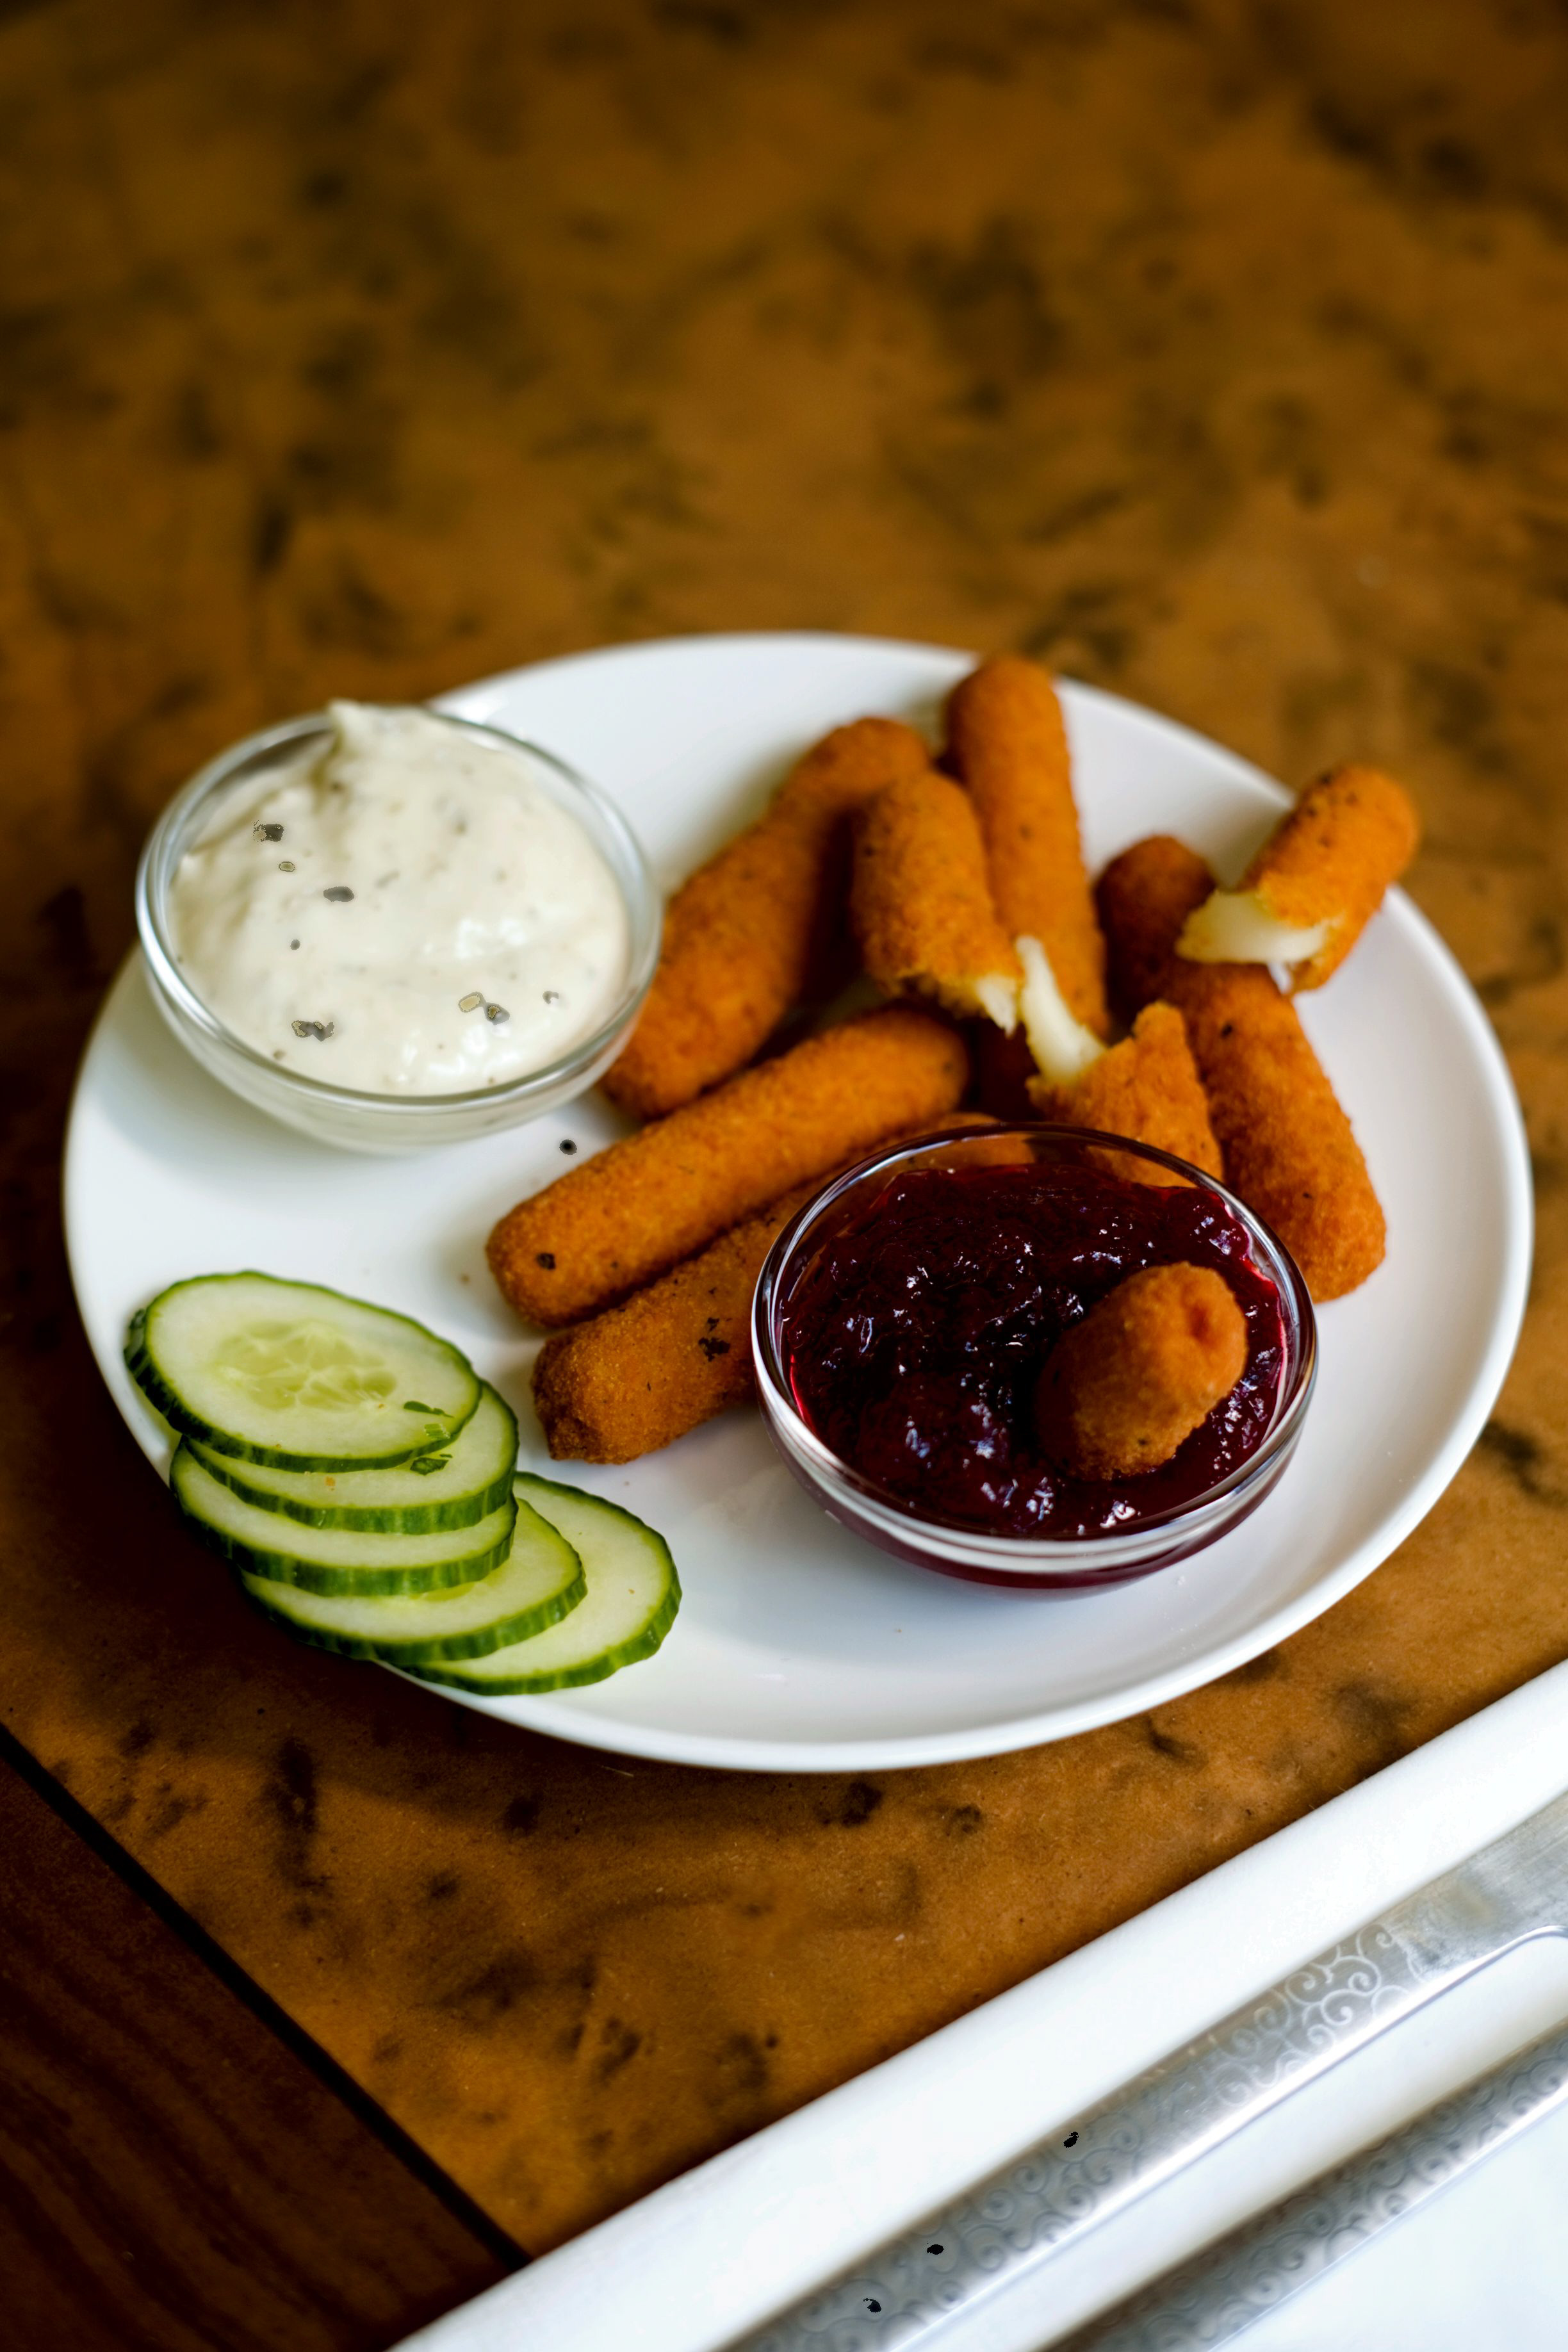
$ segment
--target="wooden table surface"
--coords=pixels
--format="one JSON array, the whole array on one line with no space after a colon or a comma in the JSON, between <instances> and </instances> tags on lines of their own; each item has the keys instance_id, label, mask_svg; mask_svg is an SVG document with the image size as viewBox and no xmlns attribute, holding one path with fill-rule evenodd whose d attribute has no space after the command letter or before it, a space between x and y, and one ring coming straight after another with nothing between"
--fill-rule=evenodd
<instances>
[{"instance_id":1,"label":"wooden table surface","mask_svg":"<svg viewBox=\"0 0 1568 2352\"><path fill-rule=\"evenodd\" d=\"M1036 1969L1567 1654L1568 1118L1568 23L1550 0L458 0L203 9L185 0L27 0L0 10L0 777L13 919L3 928L5 1477L0 1487L0 2247L10 2340L21 2346L377 2346L689 2164ZM134 855L170 790L226 740L334 694L409 699L531 658L628 636L792 625L1018 647L1190 721L1292 782L1353 753L1408 777L1428 828L1412 886L1481 989L1521 1089L1536 1157L1541 1235L1530 1322L1496 1421L1445 1500L1394 1560L1281 1651L1152 1717L989 1763L854 1780L705 1775L558 1748L284 1641L185 1542L95 1376L71 1304L56 1208L60 1134L75 1063L105 982L129 944Z\"/></svg>"}]
</instances>

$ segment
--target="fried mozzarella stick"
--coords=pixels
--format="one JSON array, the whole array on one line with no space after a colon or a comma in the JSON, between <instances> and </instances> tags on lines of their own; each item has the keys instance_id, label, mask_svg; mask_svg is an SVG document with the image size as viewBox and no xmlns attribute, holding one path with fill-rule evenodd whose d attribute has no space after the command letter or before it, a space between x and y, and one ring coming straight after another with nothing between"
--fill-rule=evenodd
<instances>
[{"instance_id":1,"label":"fried mozzarella stick","mask_svg":"<svg viewBox=\"0 0 1568 2352\"><path fill-rule=\"evenodd\" d=\"M900 722L871 717L834 730L802 758L763 816L696 871L675 895L667 911L660 963L637 1027L601 1085L614 1101L640 1118L660 1117L745 1065L805 992L813 951L833 888L843 822L854 806L897 777L923 771L930 756L919 735Z\"/></svg>"},{"instance_id":2,"label":"fried mozzarella stick","mask_svg":"<svg viewBox=\"0 0 1568 2352\"><path fill-rule=\"evenodd\" d=\"M621 1304L549 1339L532 1373L535 1402L552 1458L620 1464L658 1449L755 1392L749 1323L755 1284L773 1242L790 1217L816 1189L816 1181L798 1187Z\"/></svg>"},{"instance_id":3,"label":"fried mozzarella stick","mask_svg":"<svg viewBox=\"0 0 1568 2352\"><path fill-rule=\"evenodd\" d=\"M1008 937L1037 941L1057 1003L1047 1009L1042 977L1030 972L1038 998L1030 1042L1037 1026L1044 1032L1043 1071L1062 1083L1072 1077L1053 1034L1068 1024L1103 1040L1109 1027L1104 991L1104 945L1082 856L1067 738L1059 704L1048 677L1036 664L1017 656L998 656L983 664L955 687L947 705L948 758L973 801L984 842L994 903ZM1080 1042L1068 1055L1080 1067L1090 1056Z\"/></svg>"},{"instance_id":4,"label":"fried mozzarella stick","mask_svg":"<svg viewBox=\"0 0 1568 2352\"><path fill-rule=\"evenodd\" d=\"M1109 945L1114 994L1131 1009L1146 997L1163 995L1181 1011L1225 1161L1226 1178L1247 1205L1278 1233L1294 1256L1316 1301L1329 1300L1354 1289L1383 1262L1385 1223L1360 1147L1292 1006L1264 967L1251 964L1197 964L1177 959L1173 949L1187 916L1208 894L1212 879L1202 858L1169 836L1155 836L1123 852L1102 875L1097 896Z\"/></svg>"},{"instance_id":5,"label":"fried mozzarella stick","mask_svg":"<svg viewBox=\"0 0 1568 2352\"><path fill-rule=\"evenodd\" d=\"M532 1373L534 1399L552 1457L620 1464L661 1448L755 1392L750 1328L753 1293L768 1250L791 1216L828 1180L822 1176L792 1191L621 1304L548 1339ZM989 1124L973 1113L960 1113L942 1120L943 1129Z\"/></svg>"},{"instance_id":6,"label":"fried mozzarella stick","mask_svg":"<svg viewBox=\"0 0 1568 2352\"><path fill-rule=\"evenodd\" d=\"M1131 1037L1102 1054L1072 1086L1060 1089L1038 1076L1028 1082L1029 1097L1037 1116L1057 1123L1125 1136L1174 1154L1208 1173L1223 1175L1222 1158L1181 1013L1169 1004L1156 1001L1138 1014ZM1184 1179L1131 1155L1109 1155L1120 1174L1159 1187L1179 1184Z\"/></svg>"},{"instance_id":7,"label":"fried mozzarella stick","mask_svg":"<svg viewBox=\"0 0 1568 2352\"><path fill-rule=\"evenodd\" d=\"M993 902L984 844L973 804L959 786L930 768L889 785L865 804L856 818L851 916L868 975L891 992L913 991L931 996L954 1015L984 1014L1005 1033L1016 1026L1021 967Z\"/></svg>"},{"instance_id":8,"label":"fried mozzarella stick","mask_svg":"<svg viewBox=\"0 0 1568 2352\"><path fill-rule=\"evenodd\" d=\"M1315 782L1259 850L1235 891L1215 891L1187 920L1177 945L1180 956L1202 962L1275 963L1290 967L1292 986L1299 991L1319 988L1343 961L1390 887L1406 867L1420 838L1418 818L1408 795L1396 782L1375 769L1348 764Z\"/></svg>"},{"instance_id":9,"label":"fried mozzarella stick","mask_svg":"<svg viewBox=\"0 0 1568 2352\"><path fill-rule=\"evenodd\" d=\"M504 1296L524 1315L550 1328L574 1322L653 1278L789 1190L900 1131L931 1123L957 1106L968 1078L963 1044L947 1025L912 1008L891 1007L840 1024L735 1078L601 1152L515 1207L497 1224L487 1245L491 1270Z\"/></svg>"},{"instance_id":10,"label":"fried mozzarella stick","mask_svg":"<svg viewBox=\"0 0 1568 2352\"><path fill-rule=\"evenodd\" d=\"M1177 1263L1136 1272L1100 1300L1052 1349L1035 1393L1037 1426L1046 1454L1074 1476L1099 1480L1133 1476L1165 1464L1240 1379L1247 1357L1247 1330L1241 1309L1223 1277L1212 1269Z\"/></svg>"}]
</instances>

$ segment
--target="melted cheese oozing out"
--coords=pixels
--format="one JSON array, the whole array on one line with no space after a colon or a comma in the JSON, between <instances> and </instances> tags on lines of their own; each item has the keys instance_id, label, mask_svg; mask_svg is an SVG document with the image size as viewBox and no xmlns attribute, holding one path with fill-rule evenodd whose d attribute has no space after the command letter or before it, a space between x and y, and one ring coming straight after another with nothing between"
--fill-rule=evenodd
<instances>
[{"instance_id":1,"label":"melted cheese oozing out","mask_svg":"<svg viewBox=\"0 0 1568 2352\"><path fill-rule=\"evenodd\" d=\"M1289 926L1270 914L1254 893L1215 891L1188 918L1178 940L1177 952L1187 960L1208 962L1245 962L1291 966L1318 955L1331 935L1332 925L1327 922L1309 927Z\"/></svg>"},{"instance_id":2,"label":"melted cheese oozing out","mask_svg":"<svg viewBox=\"0 0 1568 2352\"><path fill-rule=\"evenodd\" d=\"M177 961L190 986L230 1033L288 1069L359 1092L441 1096L496 1086L543 1068L596 1030L614 1012L626 983L630 950L629 916L614 874L581 824L550 794L541 764L524 748L496 744L427 711L333 703L330 738L230 799L178 866L168 909Z\"/></svg>"},{"instance_id":3,"label":"melted cheese oozing out","mask_svg":"<svg viewBox=\"0 0 1568 2352\"><path fill-rule=\"evenodd\" d=\"M1027 1043L1040 1073L1057 1086L1068 1087L1105 1051L1102 1042L1070 1013L1040 940L1025 934L1014 942L1025 972L1020 1006Z\"/></svg>"},{"instance_id":4,"label":"melted cheese oozing out","mask_svg":"<svg viewBox=\"0 0 1568 2352\"><path fill-rule=\"evenodd\" d=\"M994 973L978 977L973 982L973 994L984 1013L1006 1034L1011 1035L1018 1024L1018 986L1004 974Z\"/></svg>"}]
</instances>

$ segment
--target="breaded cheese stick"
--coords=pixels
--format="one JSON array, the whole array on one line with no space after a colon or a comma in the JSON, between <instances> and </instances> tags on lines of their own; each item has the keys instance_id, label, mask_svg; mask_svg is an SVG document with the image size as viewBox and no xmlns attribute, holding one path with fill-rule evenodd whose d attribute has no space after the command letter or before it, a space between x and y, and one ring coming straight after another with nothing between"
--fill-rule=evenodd
<instances>
[{"instance_id":1,"label":"breaded cheese stick","mask_svg":"<svg viewBox=\"0 0 1568 2352\"><path fill-rule=\"evenodd\" d=\"M1108 950L1108 975L1111 1002L1129 1024L1144 1006L1163 995L1174 944L1187 918L1213 890L1213 877L1203 857L1171 835L1152 835L1135 843L1106 866L1096 887L1096 902Z\"/></svg>"},{"instance_id":2,"label":"breaded cheese stick","mask_svg":"<svg viewBox=\"0 0 1568 2352\"><path fill-rule=\"evenodd\" d=\"M931 996L954 1015L984 1014L1009 1034L1016 1025L1022 969L992 900L984 848L973 806L960 786L929 768L889 785L863 805L856 819L850 913L868 975L892 992L913 991Z\"/></svg>"},{"instance_id":3,"label":"breaded cheese stick","mask_svg":"<svg viewBox=\"0 0 1568 2352\"><path fill-rule=\"evenodd\" d=\"M1133 1275L1099 1301L1051 1351L1035 1393L1037 1432L1047 1456L1077 1477L1098 1480L1140 1475L1166 1463L1235 1385L1247 1363L1247 1330L1241 1309L1223 1277L1211 1268L1178 1264L1150 1267Z\"/></svg>"},{"instance_id":4,"label":"breaded cheese stick","mask_svg":"<svg viewBox=\"0 0 1568 2352\"><path fill-rule=\"evenodd\" d=\"M534 1399L552 1457L618 1464L658 1450L755 1393L750 1328L753 1292L769 1248L788 1220L827 1180L826 1175L796 1188L622 1303L549 1339L532 1373ZM942 1121L943 1128L989 1124L975 1114L957 1114Z\"/></svg>"},{"instance_id":5,"label":"breaded cheese stick","mask_svg":"<svg viewBox=\"0 0 1568 2352\"><path fill-rule=\"evenodd\" d=\"M974 803L985 845L992 888L999 918L1010 939L1026 936L1039 940L1065 1005L1074 1019L1101 1039L1109 1031L1103 981L1104 950L1081 850L1067 739L1059 704L1048 677L1036 663L1005 655L983 663L953 689L947 705L948 759Z\"/></svg>"},{"instance_id":6,"label":"breaded cheese stick","mask_svg":"<svg viewBox=\"0 0 1568 2352\"><path fill-rule=\"evenodd\" d=\"M804 993L816 940L843 884L841 830L850 810L898 776L924 771L930 757L919 735L898 721L871 717L835 730L802 758L763 816L693 874L668 904L659 967L632 1037L601 1083L612 1100L641 1118L661 1116L745 1065Z\"/></svg>"},{"instance_id":7,"label":"breaded cheese stick","mask_svg":"<svg viewBox=\"0 0 1568 2352\"><path fill-rule=\"evenodd\" d=\"M1174 1154L1213 1176L1223 1175L1222 1157L1181 1013L1169 1004L1156 1001L1137 1015L1131 1037L1102 1054L1069 1088L1058 1088L1040 1076L1028 1081L1028 1093L1037 1115L1052 1122L1125 1136ZM1132 1156L1107 1154L1120 1175L1156 1186L1180 1185L1184 1179Z\"/></svg>"},{"instance_id":8,"label":"breaded cheese stick","mask_svg":"<svg viewBox=\"0 0 1568 2352\"><path fill-rule=\"evenodd\" d=\"M1382 1263L1387 1244L1384 1217L1354 1133L1290 1003L1263 967L1253 965L1192 966L1194 978L1173 977L1169 987L1184 1015L1231 1184L1250 1208L1279 1234L1300 1267L1313 1298L1321 1303L1355 1290Z\"/></svg>"},{"instance_id":9,"label":"breaded cheese stick","mask_svg":"<svg viewBox=\"0 0 1568 2352\"><path fill-rule=\"evenodd\" d=\"M1194 961L1268 963L1289 966L1295 991L1316 989L1339 968L1415 851L1420 825L1409 795L1394 780L1374 769L1347 764L1314 782L1258 851L1235 891L1215 891L1187 920L1178 943L1178 954Z\"/></svg>"},{"instance_id":10,"label":"breaded cheese stick","mask_svg":"<svg viewBox=\"0 0 1568 2352\"><path fill-rule=\"evenodd\" d=\"M1201 857L1168 837L1155 837L1121 854L1102 876L1098 896L1109 947L1114 992L1124 1001L1162 993L1181 1011L1230 1183L1250 1208L1277 1232L1298 1262L1315 1301L1326 1301L1354 1289L1381 1264L1387 1242L1384 1219L1353 1131L1290 1003L1261 965L1192 963L1174 957L1174 942L1188 912L1205 895L1210 877Z\"/></svg>"},{"instance_id":11,"label":"breaded cheese stick","mask_svg":"<svg viewBox=\"0 0 1568 2352\"><path fill-rule=\"evenodd\" d=\"M534 1399L552 1457L619 1464L658 1449L755 1392L749 1321L756 1281L774 1237L816 1187L814 1182L797 1188L622 1303L549 1339L532 1373Z\"/></svg>"},{"instance_id":12,"label":"breaded cheese stick","mask_svg":"<svg viewBox=\"0 0 1568 2352\"><path fill-rule=\"evenodd\" d=\"M837 1026L749 1071L605 1150L522 1202L499 1221L487 1250L498 1286L521 1313L549 1327L571 1323L637 1288L795 1186L868 1150L886 1137L934 1121L957 1106L968 1078L967 1055L960 1038L945 1024L913 1008L890 1007Z\"/></svg>"}]
</instances>

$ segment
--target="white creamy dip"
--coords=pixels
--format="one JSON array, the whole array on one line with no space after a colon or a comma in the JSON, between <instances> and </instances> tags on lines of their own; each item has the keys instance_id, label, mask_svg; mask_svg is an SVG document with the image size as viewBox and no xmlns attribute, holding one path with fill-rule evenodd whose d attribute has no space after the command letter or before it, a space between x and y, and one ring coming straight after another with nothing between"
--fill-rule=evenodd
<instances>
[{"instance_id":1,"label":"white creamy dip","mask_svg":"<svg viewBox=\"0 0 1568 2352\"><path fill-rule=\"evenodd\" d=\"M235 1036L289 1068L353 1090L439 1096L499 1085L548 1066L611 1016L627 982L629 917L614 875L580 822L550 795L532 756L416 709L384 709L340 701L330 706L331 738L235 796L179 864L168 894L175 958L192 989Z\"/></svg>"}]
</instances>

